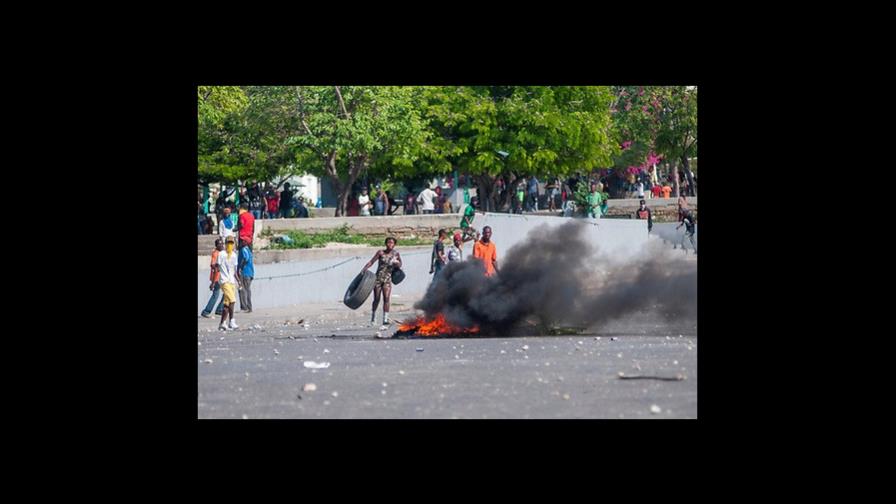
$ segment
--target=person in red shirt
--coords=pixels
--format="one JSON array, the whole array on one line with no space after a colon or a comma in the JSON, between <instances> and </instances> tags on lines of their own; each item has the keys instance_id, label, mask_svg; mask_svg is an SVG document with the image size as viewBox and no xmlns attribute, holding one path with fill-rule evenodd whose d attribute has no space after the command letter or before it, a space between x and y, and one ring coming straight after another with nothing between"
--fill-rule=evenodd
<instances>
[{"instance_id":1,"label":"person in red shirt","mask_svg":"<svg viewBox=\"0 0 896 504\"><path fill-rule=\"evenodd\" d=\"M279 209L279 195L272 191L268 193L267 202L267 210L268 214L267 218L272 219L277 218Z\"/></svg>"},{"instance_id":2,"label":"person in red shirt","mask_svg":"<svg viewBox=\"0 0 896 504\"><path fill-rule=\"evenodd\" d=\"M242 246L245 241L248 245L251 251L252 249L252 240L254 233L254 216L248 211L249 207L248 201L244 201L240 203L238 222L238 236L240 245Z\"/></svg>"},{"instance_id":3,"label":"person in red shirt","mask_svg":"<svg viewBox=\"0 0 896 504\"><path fill-rule=\"evenodd\" d=\"M651 192L654 198L660 198L661 192L662 192L662 188L660 184L654 184L651 190Z\"/></svg>"},{"instance_id":4,"label":"person in red shirt","mask_svg":"<svg viewBox=\"0 0 896 504\"><path fill-rule=\"evenodd\" d=\"M492 234L492 230L490 226L485 226L482 231L482 237L474 243L473 252L473 257L484 262L487 277L493 276L497 273L498 269L496 250L495 244L490 239Z\"/></svg>"}]
</instances>

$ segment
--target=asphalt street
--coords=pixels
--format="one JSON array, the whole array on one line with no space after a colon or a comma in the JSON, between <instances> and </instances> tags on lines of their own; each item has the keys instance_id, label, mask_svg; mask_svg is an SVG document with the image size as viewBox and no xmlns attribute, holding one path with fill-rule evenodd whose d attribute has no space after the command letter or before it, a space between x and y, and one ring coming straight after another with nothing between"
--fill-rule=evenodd
<instances>
[{"instance_id":1,"label":"asphalt street","mask_svg":"<svg viewBox=\"0 0 896 504\"><path fill-rule=\"evenodd\" d=\"M385 331L369 326L370 300L356 312L338 302L273 309L244 314L237 312L238 330L218 332L216 319L198 319L198 417L233 419L301 418L445 419L558 418L654 419L697 417L697 323L695 319L668 320L655 313L642 312L625 319L607 321L578 334L557 336L428 339L377 339L376 332L391 336L397 329L397 322ZM413 318L413 300L398 296L393 298L392 321ZM314 370L314 363L328 366Z\"/></svg>"}]
</instances>

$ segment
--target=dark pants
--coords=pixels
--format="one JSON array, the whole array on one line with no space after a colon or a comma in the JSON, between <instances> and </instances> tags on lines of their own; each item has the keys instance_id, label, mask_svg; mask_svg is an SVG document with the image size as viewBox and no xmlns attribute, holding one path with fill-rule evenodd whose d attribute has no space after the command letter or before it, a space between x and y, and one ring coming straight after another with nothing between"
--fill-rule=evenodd
<instances>
[{"instance_id":1,"label":"dark pants","mask_svg":"<svg viewBox=\"0 0 896 504\"><path fill-rule=\"evenodd\" d=\"M528 207L529 211L536 211L537 209L538 198L538 194L530 191L529 196Z\"/></svg>"},{"instance_id":2,"label":"dark pants","mask_svg":"<svg viewBox=\"0 0 896 504\"><path fill-rule=\"evenodd\" d=\"M688 238L694 250L695 254L697 253L697 248L694 237L696 234L685 232L681 237L680 245L683 250L685 250L685 238Z\"/></svg>"},{"instance_id":3,"label":"dark pants","mask_svg":"<svg viewBox=\"0 0 896 504\"><path fill-rule=\"evenodd\" d=\"M218 297L221 289L220 287L220 283L216 282L209 300L205 308L203 309L202 314L206 315L210 315L212 310L215 306L215 301ZM223 308L223 295L221 295L220 300L215 311L215 315L221 315Z\"/></svg>"},{"instance_id":4,"label":"dark pants","mask_svg":"<svg viewBox=\"0 0 896 504\"><path fill-rule=\"evenodd\" d=\"M240 277L242 289L239 290L240 309L246 311L252 311L251 295L251 291L250 289L252 281L252 277L243 275Z\"/></svg>"}]
</instances>

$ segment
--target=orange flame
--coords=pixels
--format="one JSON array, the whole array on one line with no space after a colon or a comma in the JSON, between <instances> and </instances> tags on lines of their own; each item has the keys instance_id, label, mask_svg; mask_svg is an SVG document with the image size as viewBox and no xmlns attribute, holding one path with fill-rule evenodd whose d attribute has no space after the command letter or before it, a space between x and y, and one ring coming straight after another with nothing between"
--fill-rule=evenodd
<instances>
[{"instance_id":1,"label":"orange flame","mask_svg":"<svg viewBox=\"0 0 896 504\"><path fill-rule=\"evenodd\" d=\"M399 328L400 331L408 332L412 331L421 336L434 336L448 334L473 334L479 332L479 327L475 326L467 328L453 325L448 323L445 319L444 315L440 313L434 319L427 321L424 316L417 317L414 321L403 323Z\"/></svg>"}]
</instances>

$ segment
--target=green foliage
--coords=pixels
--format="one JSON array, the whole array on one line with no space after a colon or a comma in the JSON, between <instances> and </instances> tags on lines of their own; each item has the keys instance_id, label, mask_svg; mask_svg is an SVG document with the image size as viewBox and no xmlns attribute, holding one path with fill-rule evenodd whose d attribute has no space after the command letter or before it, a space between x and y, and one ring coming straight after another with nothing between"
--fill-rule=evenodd
<instances>
[{"instance_id":1,"label":"green foliage","mask_svg":"<svg viewBox=\"0 0 896 504\"><path fill-rule=\"evenodd\" d=\"M350 233L351 228L347 223L332 231L314 234L297 231L289 231L284 234L289 237L290 241L286 243L280 242L272 243L269 248L282 250L287 249L296 249L319 248L325 247L327 243L342 243L375 246L382 246L384 238L380 237L374 237L355 234ZM432 243L432 237L419 237L414 239L406 238L401 240L401 244L405 246L428 245Z\"/></svg>"},{"instance_id":2,"label":"green foliage","mask_svg":"<svg viewBox=\"0 0 896 504\"><path fill-rule=\"evenodd\" d=\"M445 173L455 166L468 173L493 176L508 172L523 175L564 176L571 173L608 165L617 148L610 140L611 129L609 107L613 95L608 87L568 86L532 86L528 87L434 87L425 89L426 115L433 133L424 149L432 171ZM509 153L505 160L498 151Z\"/></svg>"}]
</instances>

